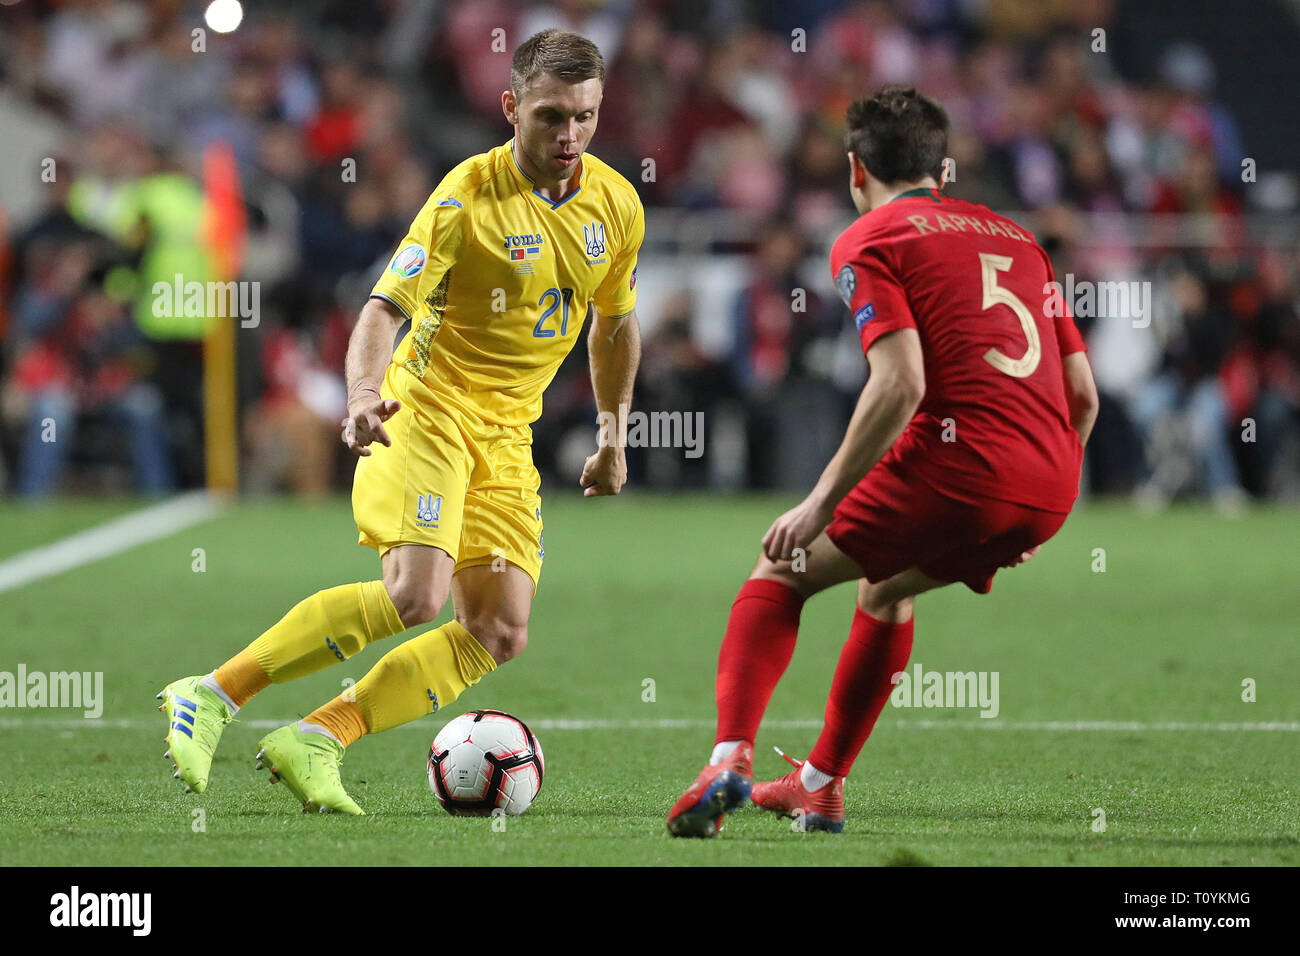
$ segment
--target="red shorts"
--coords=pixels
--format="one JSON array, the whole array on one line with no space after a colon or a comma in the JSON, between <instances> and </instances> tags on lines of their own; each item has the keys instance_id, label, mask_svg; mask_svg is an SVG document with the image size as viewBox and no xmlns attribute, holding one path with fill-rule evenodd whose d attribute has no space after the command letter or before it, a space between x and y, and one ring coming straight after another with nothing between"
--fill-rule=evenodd
<instances>
[{"instance_id":1,"label":"red shorts","mask_svg":"<svg viewBox=\"0 0 1300 956\"><path fill-rule=\"evenodd\" d=\"M826 532L834 544L862 567L869 582L879 582L912 567L937 580L964 583L978 594L988 593L997 570L1014 562L1023 552L1050 539L1063 524L1068 513L1042 510L993 499L969 503L950 498L915 476L905 480L882 461L840 503Z\"/></svg>"}]
</instances>

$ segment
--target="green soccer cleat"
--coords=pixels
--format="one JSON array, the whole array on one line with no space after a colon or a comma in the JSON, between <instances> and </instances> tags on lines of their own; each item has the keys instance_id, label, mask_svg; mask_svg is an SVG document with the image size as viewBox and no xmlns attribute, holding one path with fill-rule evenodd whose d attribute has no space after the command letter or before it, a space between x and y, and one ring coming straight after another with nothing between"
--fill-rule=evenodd
<instances>
[{"instance_id":1,"label":"green soccer cleat","mask_svg":"<svg viewBox=\"0 0 1300 956\"><path fill-rule=\"evenodd\" d=\"M163 702L158 709L166 715L168 730L165 739L168 748L164 756L173 761L173 778L183 781L187 792L203 793L206 789L213 755L225 726L234 719L226 704L213 692L201 684L202 676L193 676L178 680L166 686L155 698Z\"/></svg>"},{"instance_id":2,"label":"green soccer cleat","mask_svg":"<svg viewBox=\"0 0 1300 956\"><path fill-rule=\"evenodd\" d=\"M301 732L295 723L280 728L260 740L256 768L269 770L271 783L282 781L303 805L303 812L335 812L357 815L365 813L343 789L339 773L344 747L336 741L322 734Z\"/></svg>"}]
</instances>

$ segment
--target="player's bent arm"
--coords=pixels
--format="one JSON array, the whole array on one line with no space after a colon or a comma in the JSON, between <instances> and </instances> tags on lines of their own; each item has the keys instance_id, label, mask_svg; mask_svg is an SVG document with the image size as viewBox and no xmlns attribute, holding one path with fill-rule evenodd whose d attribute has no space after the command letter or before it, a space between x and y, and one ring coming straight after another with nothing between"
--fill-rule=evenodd
<instances>
[{"instance_id":1,"label":"player's bent arm","mask_svg":"<svg viewBox=\"0 0 1300 956\"><path fill-rule=\"evenodd\" d=\"M1086 352L1081 351L1065 356L1062 361L1065 389L1071 424L1078 434L1082 445L1086 445L1099 412L1099 397Z\"/></svg>"},{"instance_id":2,"label":"player's bent arm","mask_svg":"<svg viewBox=\"0 0 1300 956\"><path fill-rule=\"evenodd\" d=\"M580 481L586 496L617 494L626 480L625 436L626 410L630 405L635 377L640 361L640 334L635 309L621 316L604 316L593 306L593 319L588 337L588 348L593 391L603 427L599 431L599 446L596 454L587 459Z\"/></svg>"},{"instance_id":3,"label":"player's bent arm","mask_svg":"<svg viewBox=\"0 0 1300 956\"><path fill-rule=\"evenodd\" d=\"M593 321L589 330L588 345L592 383L598 410L617 415L620 405L630 405L634 381L640 358L640 334L635 310L620 316L605 316L593 307Z\"/></svg>"},{"instance_id":4,"label":"player's bent arm","mask_svg":"<svg viewBox=\"0 0 1300 956\"><path fill-rule=\"evenodd\" d=\"M871 344L867 354L870 370L869 379L860 396L841 445L822 474L812 494L814 501L828 514L887 452L915 414L925 394L923 355L917 330L908 328L887 333Z\"/></svg>"},{"instance_id":5,"label":"player's bent arm","mask_svg":"<svg viewBox=\"0 0 1300 956\"><path fill-rule=\"evenodd\" d=\"M394 337L406 318L396 305L385 299L371 297L367 301L351 334L345 361L345 370L349 399L358 391L371 391L378 396L383 377L392 355Z\"/></svg>"},{"instance_id":6,"label":"player's bent arm","mask_svg":"<svg viewBox=\"0 0 1300 956\"><path fill-rule=\"evenodd\" d=\"M836 506L884 455L897 439L914 415L925 393L924 368L919 336L915 329L905 328L886 333L872 343L866 354L872 370L849 423L844 439L813 490L803 502L778 518L761 540L764 553L771 561L791 560L795 549L806 548L829 523Z\"/></svg>"},{"instance_id":7,"label":"player's bent arm","mask_svg":"<svg viewBox=\"0 0 1300 956\"><path fill-rule=\"evenodd\" d=\"M397 306L386 300L374 297L368 299L351 334L345 361L345 372L348 391L347 417L343 422L342 439L349 449L359 456L368 456L372 453L366 446L375 441L388 445L392 444L382 424L400 408L398 401L381 399L380 386L387 366L391 360L395 334L405 320L405 316Z\"/></svg>"}]
</instances>

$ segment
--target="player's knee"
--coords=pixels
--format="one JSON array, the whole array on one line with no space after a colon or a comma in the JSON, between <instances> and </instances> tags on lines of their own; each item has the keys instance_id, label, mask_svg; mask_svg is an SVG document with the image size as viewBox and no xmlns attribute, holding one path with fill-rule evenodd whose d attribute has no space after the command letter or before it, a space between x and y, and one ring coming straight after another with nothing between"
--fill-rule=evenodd
<instances>
[{"instance_id":1,"label":"player's knee","mask_svg":"<svg viewBox=\"0 0 1300 956\"><path fill-rule=\"evenodd\" d=\"M750 580L767 580L779 582L794 590L806 599L817 593L820 589L808 575L795 570L791 562L774 563L763 555L751 573Z\"/></svg>"},{"instance_id":2,"label":"player's knee","mask_svg":"<svg viewBox=\"0 0 1300 956\"><path fill-rule=\"evenodd\" d=\"M409 628L432 621L438 616L445 601L445 594L439 594L428 582L418 582L407 576L399 576L392 582L385 581L386 588L404 627Z\"/></svg>"},{"instance_id":3,"label":"player's knee","mask_svg":"<svg viewBox=\"0 0 1300 956\"><path fill-rule=\"evenodd\" d=\"M865 587L859 590L858 607L873 618L884 623L904 623L913 616L913 598L909 596L899 597L891 595L878 588Z\"/></svg>"},{"instance_id":4,"label":"player's knee","mask_svg":"<svg viewBox=\"0 0 1300 956\"><path fill-rule=\"evenodd\" d=\"M494 615L487 615L464 619L460 621L493 658L499 665L517 656L523 651L527 643L527 625L523 622L513 621Z\"/></svg>"}]
</instances>

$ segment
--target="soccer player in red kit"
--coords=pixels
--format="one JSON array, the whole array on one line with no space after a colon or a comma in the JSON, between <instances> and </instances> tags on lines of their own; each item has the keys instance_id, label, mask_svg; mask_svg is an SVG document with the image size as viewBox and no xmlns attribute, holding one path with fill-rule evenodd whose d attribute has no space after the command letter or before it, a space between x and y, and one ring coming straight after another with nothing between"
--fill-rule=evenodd
<instances>
[{"instance_id":1,"label":"soccer player in red kit","mask_svg":"<svg viewBox=\"0 0 1300 956\"><path fill-rule=\"evenodd\" d=\"M890 695L893 675L905 669L913 644L913 597L957 581L979 594L988 593L996 570L1026 561L1061 527L1077 496L1082 450L1097 415L1097 395L1082 340L1054 288L1051 261L1028 232L985 207L943 196L939 188L949 123L940 105L908 87L891 86L848 107L846 132L852 200L861 215L836 241L830 254L833 279L856 324L871 372L841 444L807 499L775 521L762 540L762 556L734 602L720 653L716 686L718 723L712 759L669 813L668 828L675 836L714 836L726 815L751 798L758 807L803 819L806 829L840 832L844 822L843 782ZM854 621L836 667L821 733L809 757L779 781L752 784L753 742L766 706L793 653L802 605L813 594L850 579L859 581Z\"/></svg>"}]
</instances>

